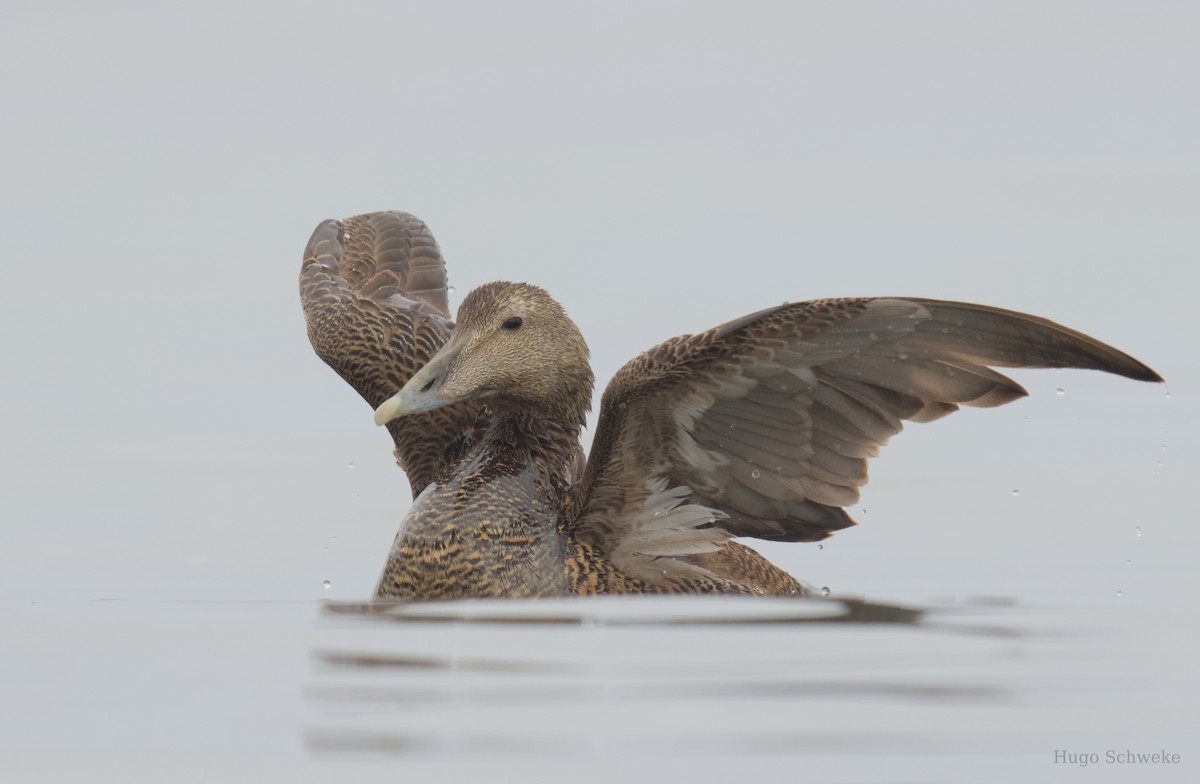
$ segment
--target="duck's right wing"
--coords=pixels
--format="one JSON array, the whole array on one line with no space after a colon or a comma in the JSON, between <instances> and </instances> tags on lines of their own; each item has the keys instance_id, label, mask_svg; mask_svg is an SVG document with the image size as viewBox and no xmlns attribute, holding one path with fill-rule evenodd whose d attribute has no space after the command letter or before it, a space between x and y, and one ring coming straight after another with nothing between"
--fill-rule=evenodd
<instances>
[{"instance_id":1,"label":"duck's right wing","mask_svg":"<svg viewBox=\"0 0 1200 784\"><path fill-rule=\"evenodd\" d=\"M361 395L373 409L397 391L444 344L453 325L449 315L446 267L435 239L425 223L404 212L379 212L338 220L325 220L316 228L306 248L300 276L300 292L309 339L317 354ZM415 495L428 484L448 445L476 422L480 405L467 403L397 420L387 426L394 440L397 460L407 473Z\"/></svg>"},{"instance_id":2,"label":"duck's right wing","mask_svg":"<svg viewBox=\"0 0 1200 784\"><path fill-rule=\"evenodd\" d=\"M816 541L854 523L842 508L856 502L867 479L867 462L907 421L927 422L954 412L961 405L988 407L1003 404L1027 394L1017 383L988 366L1093 368L1149 382L1162 380L1150 368L1100 341L1041 318L984 306L913 298L863 298L793 303L753 314L701 333L669 340L625 365L606 389L584 479L576 489L569 523L580 540L593 545L623 571L653 583L686 576L711 577L695 556L718 552L736 535L786 541Z\"/></svg>"}]
</instances>

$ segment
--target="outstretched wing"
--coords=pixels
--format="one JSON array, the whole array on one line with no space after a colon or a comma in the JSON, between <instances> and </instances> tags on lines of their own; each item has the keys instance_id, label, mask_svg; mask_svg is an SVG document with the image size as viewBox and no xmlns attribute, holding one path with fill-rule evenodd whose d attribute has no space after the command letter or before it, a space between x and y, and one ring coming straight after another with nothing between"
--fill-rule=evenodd
<instances>
[{"instance_id":1,"label":"outstretched wing","mask_svg":"<svg viewBox=\"0 0 1200 784\"><path fill-rule=\"evenodd\" d=\"M1088 367L1147 381L1161 381L1151 368L1095 339L1040 318L978 305L909 298L829 299L789 304L750 315L699 334L671 339L630 362L616 375L603 396L599 424L583 482L578 486L572 526L579 538L601 549L623 570L649 581L706 573L688 557L718 550L734 535L789 541L816 541L854 523L841 507L854 504L867 477L867 461L908 421L927 422L949 414L962 405L994 407L1028 394L1019 384L988 367Z\"/></svg>"},{"instance_id":2,"label":"outstretched wing","mask_svg":"<svg viewBox=\"0 0 1200 784\"><path fill-rule=\"evenodd\" d=\"M414 216L400 212L378 212L341 220L327 220L318 225L306 248L300 276L300 293L310 340L317 354L361 395L374 408L396 392L445 342L453 325L449 317L446 271L440 250L427 226ZM475 422L480 406L465 404L391 422L388 427L395 443L397 460L407 473L415 495L429 483L450 442Z\"/></svg>"}]
</instances>

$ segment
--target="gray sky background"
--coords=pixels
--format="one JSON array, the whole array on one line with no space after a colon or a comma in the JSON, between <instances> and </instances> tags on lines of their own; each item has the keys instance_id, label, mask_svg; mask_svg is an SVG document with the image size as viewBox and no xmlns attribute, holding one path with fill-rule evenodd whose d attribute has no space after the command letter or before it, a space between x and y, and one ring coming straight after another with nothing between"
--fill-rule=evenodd
<instances>
[{"instance_id":1,"label":"gray sky background","mask_svg":"<svg viewBox=\"0 0 1200 784\"><path fill-rule=\"evenodd\" d=\"M256 3L183 6L117 3L6 4L0 12L0 88L4 110L0 197L9 274L0 294L7 367L3 389L6 595L17 597L363 597L370 591L409 495L366 405L310 353L295 289L302 247L318 220L380 209L409 209L429 222L442 244L458 294L492 278L524 279L547 287L582 325L602 381L644 347L782 301L834 295L907 294L985 302L1047 316L1110 341L1161 371L1167 389L1079 372L1018 374L1034 397L1000 411L970 412L902 434L874 465L858 527L825 546L768 548L802 578L875 597L927 597L933 592L1092 592L1172 587L1191 573L1181 554L1197 542L1181 483L1192 475L1196 365L1192 351L1200 174L1196 6L1180 3ZM1114 576L1139 522L1156 537L1136 543L1146 570Z\"/></svg>"}]
</instances>

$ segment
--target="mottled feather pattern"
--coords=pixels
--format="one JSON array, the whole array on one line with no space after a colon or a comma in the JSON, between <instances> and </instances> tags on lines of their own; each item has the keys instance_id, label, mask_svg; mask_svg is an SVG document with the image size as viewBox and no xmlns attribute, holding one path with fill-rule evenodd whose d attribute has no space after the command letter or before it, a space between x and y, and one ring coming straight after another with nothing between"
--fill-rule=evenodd
<instances>
[{"instance_id":1,"label":"mottled feather pattern","mask_svg":"<svg viewBox=\"0 0 1200 784\"><path fill-rule=\"evenodd\" d=\"M622 593L738 593L804 596L804 586L733 537L813 542L854 524L843 508L856 502L868 476L867 462L908 422L932 422L965 406L996 407L1027 394L994 367L1073 367L1097 369L1145 381L1161 380L1151 369L1109 345L1045 319L986 306L907 297L826 299L784 304L744 316L703 332L669 339L630 361L605 390L592 451L585 464L578 440L593 388L586 343L559 304L534 285L503 282L487 284L467 295L455 325L449 320L445 268L426 225L405 213L380 213L320 224L305 254L301 292L313 347L374 407L386 400L397 456L418 496L402 524L377 591L380 597L417 599ZM408 400L437 399L400 413ZM421 369L408 392L395 394Z\"/></svg>"},{"instance_id":2,"label":"mottled feather pattern","mask_svg":"<svg viewBox=\"0 0 1200 784\"><path fill-rule=\"evenodd\" d=\"M446 273L439 248L424 223L405 213L374 213L341 221L327 220L317 227L306 249L300 279L300 289L310 340L318 355L374 407L391 395L445 343L453 325L448 316ZM389 424L397 461L408 475L415 496L431 480L449 442L474 429L481 405L467 403Z\"/></svg>"}]
</instances>

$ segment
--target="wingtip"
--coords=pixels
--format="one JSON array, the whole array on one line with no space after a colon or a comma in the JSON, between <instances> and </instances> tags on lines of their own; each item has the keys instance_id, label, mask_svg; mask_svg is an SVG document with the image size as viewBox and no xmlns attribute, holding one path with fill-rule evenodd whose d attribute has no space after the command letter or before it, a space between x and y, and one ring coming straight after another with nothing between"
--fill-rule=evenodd
<instances>
[{"instance_id":1,"label":"wingtip","mask_svg":"<svg viewBox=\"0 0 1200 784\"><path fill-rule=\"evenodd\" d=\"M1158 373L1147 365L1126 354L1121 354L1121 363L1111 363L1098 369L1117 374L1133 380L1155 383L1165 383L1165 379Z\"/></svg>"},{"instance_id":2,"label":"wingtip","mask_svg":"<svg viewBox=\"0 0 1200 784\"><path fill-rule=\"evenodd\" d=\"M1141 374L1130 376L1137 380L1155 383L1165 383L1165 379L1158 373L1146 365L1141 365L1139 369Z\"/></svg>"},{"instance_id":3,"label":"wingtip","mask_svg":"<svg viewBox=\"0 0 1200 784\"><path fill-rule=\"evenodd\" d=\"M1078 335L1090 345L1089 352L1095 360L1095 365L1081 364L1081 367L1099 370L1135 380L1162 384L1165 380L1154 370L1133 356L1114 347L1082 333L1073 333Z\"/></svg>"}]
</instances>

